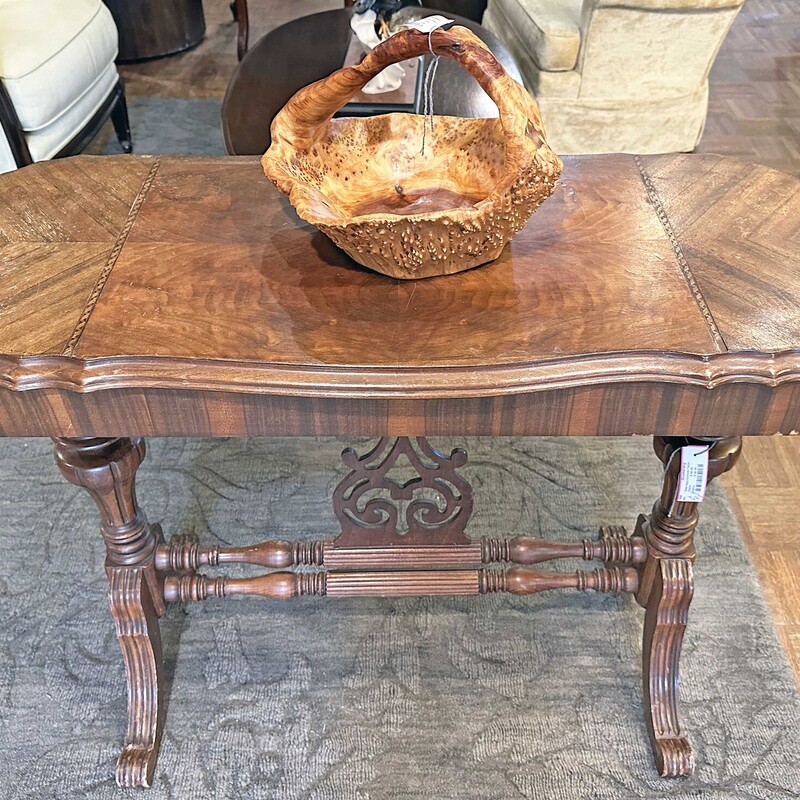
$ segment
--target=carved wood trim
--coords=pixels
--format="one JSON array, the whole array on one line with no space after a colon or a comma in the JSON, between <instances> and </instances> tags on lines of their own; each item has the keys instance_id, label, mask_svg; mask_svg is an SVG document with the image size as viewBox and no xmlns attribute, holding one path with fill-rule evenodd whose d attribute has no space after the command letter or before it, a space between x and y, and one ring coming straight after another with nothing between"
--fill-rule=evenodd
<instances>
[{"instance_id":1,"label":"carved wood trim","mask_svg":"<svg viewBox=\"0 0 800 800\"><path fill-rule=\"evenodd\" d=\"M199 601L212 597L226 597L236 595L260 596L271 599L288 599L303 595L338 597L388 597L446 595L478 595L479 570L448 570L334 571L310 573L276 572L251 578L232 579L193 575L168 576L165 580L165 599L169 602Z\"/></svg>"},{"instance_id":2,"label":"carved wood trim","mask_svg":"<svg viewBox=\"0 0 800 800\"><path fill-rule=\"evenodd\" d=\"M143 203L153 183L161 161L156 157L130 209L113 247L87 301L83 311L61 355L68 357L73 355L92 313L125 244L128 236Z\"/></svg>"},{"instance_id":3,"label":"carved wood trim","mask_svg":"<svg viewBox=\"0 0 800 800\"><path fill-rule=\"evenodd\" d=\"M601 528L597 540L585 539L581 542L554 542L532 537L521 537L501 539L495 538L485 538L481 540L482 562L487 563L508 561L526 565L540 563L561 558L581 558L587 561L598 560L614 564L642 563L646 560L647 554L645 542L641 536L629 537L623 526L607 526Z\"/></svg>"},{"instance_id":4,"label":"carved wood trim","mask_svg":"<svg viewBox=\"0 0 800 800\"><path fill-rule=\"evenodd\" d=\"M633 567L604 567L589 571L580 570L568 573L553 572L522 567L513 567L506 569L459 569L385 570L370 571L332 570L308 573L288 572L274 572L251 578L234 579L201 575L168 575L164 583L165 601L170 602L202 601L210 597L223 598L236 595L257 596L272 599L288 599L304 595L339 597L469 596L497 592L508 592L519 595L527 595L553 589L573 589L584 591L636 593L638 586L638 571Z\"/></svg>"},{"instance_id":5,"label":"carved wood trim","mask_svg":"<svg viewBox=\"0 0 800 800\"><path fill-rule=\"evenodd\" d=\"M257 565L274 569L305 565L321 565L324 559L325 547L331 543L323 541L292 542L273 540L238 548L229 548L216 545L202 546L195 534L180 534L172 537L168 543L159 545L156 550L155 565L159 571L179 573L196 571L203 566L215 566L226 563L240 563Z\"/></svg>"},{"instance_id":6,"label":"carved wood trim","mask_svg":"<svg viewBox=\"0 0 800 800\"><path fill-rule=\"evenodd\" d=\"M518 595L527 595L554 589L574 589L582 591L592 590L597 592L634 593L638 590L638 571L633 567L603 567L592 570L580 570L573 572L557 572L537 570L522 566L499 570L481 570L481 593L508 592Z\"/></svg>"},{"instance_id":7,"label":"carved wood trim","mask_svg":"<svg viewBox=\"0 0 800 800\"><path fill-rule=\"evenodd\" d=\"M351 447L342 451L342 460L351 470L333 490L334 511L342 530L336 541L336 548L370 545L433 545L438 544L467 545L471 543L464 533L473 509L472 487L456 471L468 461L464 449L455 449L447 456L435 450L425 437L382 437L371 451L360 457ZM404 457L415 474L412 478L401 480L391 475Z\"/></svg>"},{"instance_id":8,"label":"carved wood trim","mask_svg":"<svg viewBox=\"0 0 800 800\"><path fill-rule=\"evenodd\" d=\"M598 559L610 564L636 564L643 563L647 557L647 551L646 544L643 538L636 536L630 537L623 526L602 526L599 531L598 539L594 541L584 539L584 560Z\"/></svg>"},{"instance_id":9,"label":"carved wood trim","mask_svg":"<svg viewBox=\"0 0 800 800\"><path fill-rule=\"evenodd\" d=\"M57 465L67 481L88 491L101 513L101 530L106 546L108 566L146 566L152 562L157 544L157 539L136 499L135 480L137 470L145 456L146 449L144 439L112 439L99 437L78 439L61 438L54 440Z\"/></svg>"},{"instance_id":10,"label":"carved wood trim","mask_svg":"<svg viewBox=\"0 0 800 800\"><path fill-rule=\"evenodd\" d=\"M335 543L325 551L325 566L333 568L370 570L371 569L397 569L399 565L408 568L478 568L481 564L481 543L476 541L466 545L431 545L419 544L411 546L407 545L373 545L338 547Z\"/></svg>"},{"instance_id":11,"label":"carved wood trim","mask_svg":"<svg viewBox=\"0 0 800 800\"><path fill-rule=\"evenodd\" d=\"M350 399L389 398L407 399L441 397L491 397L631 382L675 384L713 389L732 383L747 383L775 387L800 381L800 350L771 353L725 353L705 355L655 351L596 354L503 365L409 368L304 366L189 358L124 356L83 360L64 356L19 357L0 354L0 389L15 391L55 389L81 393L124 388L201 390L300 397L346 397Z\"/></svg>"},{"instance_id":12,"label":"carved wood trim","mask_svg":"<svg viewBox=\"0 0 800 800\"><path fill-rule=\"evenodd\" d=\"M167 602L201 601L211 597L222 598L237 595L259 596L271 599L285 599L305 595L325 596L326 581L330 573L322 572L274 572L251 578L241 578L211 577L197 574L185 575L169 575L164 580L164 597Z\"/></svg>"},{"instance_id":13,"label":"carved wood trim","mask_svg":"<svg viewBox=\"0 0 800 800\"><path fill-rule=\"evenodd\" d=\"M407 568L477 568L483 565L505 562L529 565L564 558L581 558L587 561L599 560L612 564L638 564L646 560L646 544L641 536L629 537L623 526L610 526L601 528L597 539L573 543L549 541L531 537L521 537L504 539L487 537L464 544L429 544L425 543L388 545L378 542L356 546L341 545L338 539L317 541L290 541L272 540L250 546L231 548L215 545L201 545L196 534L178 534L156 548L155 567L160 572L177 574L194 572L205 566L218 566L225 563L242 563L277 569L299 566L320 566L351 569L397 569L399 564Z\"/></svg>"},{"instance_id":14,"label":"carved wood trim","mask_svg":"<svg viewBox=\"0 0 800 800\"><path fill-rule=\"evenodd\" d=\"M351 572L347 571L336 572L330 571L327 578L327 594L331 597L393 597L416 596L469 596L479 594L479 577L478 570L412 570Z\"/></svg>"},{"instance_id":15,"label":"carved wood trim","mask_svg":"<svg viewBox=\"0 0 800 800\"><path fill-rule=\"evenodd\" d=\"M691 294L707 326L716 347L719 351L724 352L728 350L719 328L687 260L679 240L672 226L662 200L651 178L645 169L640 156L633 156L649 199L668 238L675 255L679 267Z\"/></svg>"}]
</instances>

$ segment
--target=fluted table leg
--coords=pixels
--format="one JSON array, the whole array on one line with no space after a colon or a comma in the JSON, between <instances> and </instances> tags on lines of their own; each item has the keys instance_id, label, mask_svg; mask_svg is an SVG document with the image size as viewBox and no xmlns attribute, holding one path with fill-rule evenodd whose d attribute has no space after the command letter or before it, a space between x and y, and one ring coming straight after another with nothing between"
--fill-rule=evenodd
<instances>
[{"instance_id":1,"label":"fluted table leg","mask_svg":"<svg viewBox=\"0 0 800 800\"><path fill-rule=\"evenodd\" d=\"M68 481L87 490L97 505L101 515L101 530L106 546L106 569L110 590L110 603L125 664L128 690L128 723L124 746L117 765L116 781L122 787L149 786L152 781L160 742L163 714L163 685L161 645L158 618L164 612L163 593L155 568L155 555L158 538L136 501L134 476L145 454L144 440L120 438L55 439L57 464Z\"/></svg>"},{"instance_id":2,"label":"fluted table leg","mask_svg":"<svg viewBox=\"0 0 800 800\"><path fill-rule=\"evenodd\" d=\"M689 776L694 771L694 755L682 728L679 715L679 663L684 633L693 592L694 532L698 522L698 503L678 501L678 485L680 469L680 447L688 443L686 439L655 437L654 444L656 453L666 466L661 496L648 519L641 516L635 534L645 539L648 557L642 568L637 600L645 609L643 644L643 686L645 715L657 768L663 777ZM731 469L741 452L741 438L710 440L708 481Z\"/></svg>"}]
</instances>

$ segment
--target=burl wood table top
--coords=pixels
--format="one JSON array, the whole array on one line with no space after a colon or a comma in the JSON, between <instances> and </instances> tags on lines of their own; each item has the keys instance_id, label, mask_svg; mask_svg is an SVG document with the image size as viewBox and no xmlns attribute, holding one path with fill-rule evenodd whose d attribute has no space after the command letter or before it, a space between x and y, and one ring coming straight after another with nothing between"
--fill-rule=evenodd
<instances>
[{"instance_id":1,"label":"burl wood table top","mask_svg":"<svg viewBox=\"0 0 800 800\"><path fill-rule=\"evenodd\" d=\"M407 283L359 268L312 227L302 222L265 177L255 158L87 157L47 162L0 177L0 434L13 435L469 434L612 434L709 435L762 434L800 430L800 179L725 157L688 155L641 157L615 155L567 158L559 187L495 263L458 275Z\"/></svg>"}]
</instances>

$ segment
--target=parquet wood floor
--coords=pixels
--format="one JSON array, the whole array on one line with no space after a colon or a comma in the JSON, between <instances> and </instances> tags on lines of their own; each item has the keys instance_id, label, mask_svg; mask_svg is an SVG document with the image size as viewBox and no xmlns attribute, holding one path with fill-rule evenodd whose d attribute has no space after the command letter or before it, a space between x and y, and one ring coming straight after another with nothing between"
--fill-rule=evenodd
<instances>
[{"instance_id":1,"label":"parquet wood floor","mask_svg":"<svg viewBox=\"0 0 800 800\"><path fill-rule=\"evenodd\" d=\"M745 440L742 458L735 468L723 479L741 524L742 531L757 569L779 633L800 682L800 528L797 523L800 506L800 437L784 437L762 438L750 437Z\"/></svg>"},{"instance_id":2,"label":"parquet wood floor","mask_svg":"<svg viewBox=\"0 0 800 800\"><path fill-rule=\"evenodd\" d=\"M800 3L795 0L747 0L731 29L720 51L710 74L710 96L708 120L698 151L735 155L800 175Z\"/></svg>"},{"instance_id":3,"label":"parquet wood floor","mask_svg":"<svg viewBox=\"0 0 800 800\"><path fill-rule=\"evenodd\" d=\"M747 0L721 49L710 76L710 104L706 131L698 150L734 155L800 175L800 0ZM747 439L739 466L723 478L741 521L742 528L782 639L800 682L800 524L800 436L791 438ZM129 94L175 97L221 97L236 63L236 28L228 8L228 0L206 0L207 37L196 49L174 57L121 68ZM251 43L273 26L300 15L340 6L340 0L251 0Z\"/></svg>"}]
</instances>

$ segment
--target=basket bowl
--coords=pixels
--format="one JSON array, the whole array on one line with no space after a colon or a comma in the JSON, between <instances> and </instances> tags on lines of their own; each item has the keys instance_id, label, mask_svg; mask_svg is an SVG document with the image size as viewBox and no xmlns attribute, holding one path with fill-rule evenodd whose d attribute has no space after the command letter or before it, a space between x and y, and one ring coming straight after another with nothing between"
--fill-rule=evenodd
<instances>
[{"instance_id":1,"label":"basket bowl","mask_svg":"<svg viewBox=\"0 0 800 800\"><path fill-rule=\"evenodd\" d=\"M271 145L261 161L266 174L289 198L301 218L315 225L358 263L394 278L422 278L459 272L492 261L554 189L562 164L546 144L537 105L522 87L508 76L477 36L457 26L447 31L437 30L430 39L436 53L457 58L474 74L500 107L500 119L468 119L436 116L433 130L422 115L390 114L376 117L331 119L333 112L388 62L404 59L428 50L429 36L415 31L403 31L372 50L359 66L346 68L300 91L274 119Z\"/></svg>"}]
</instances>

